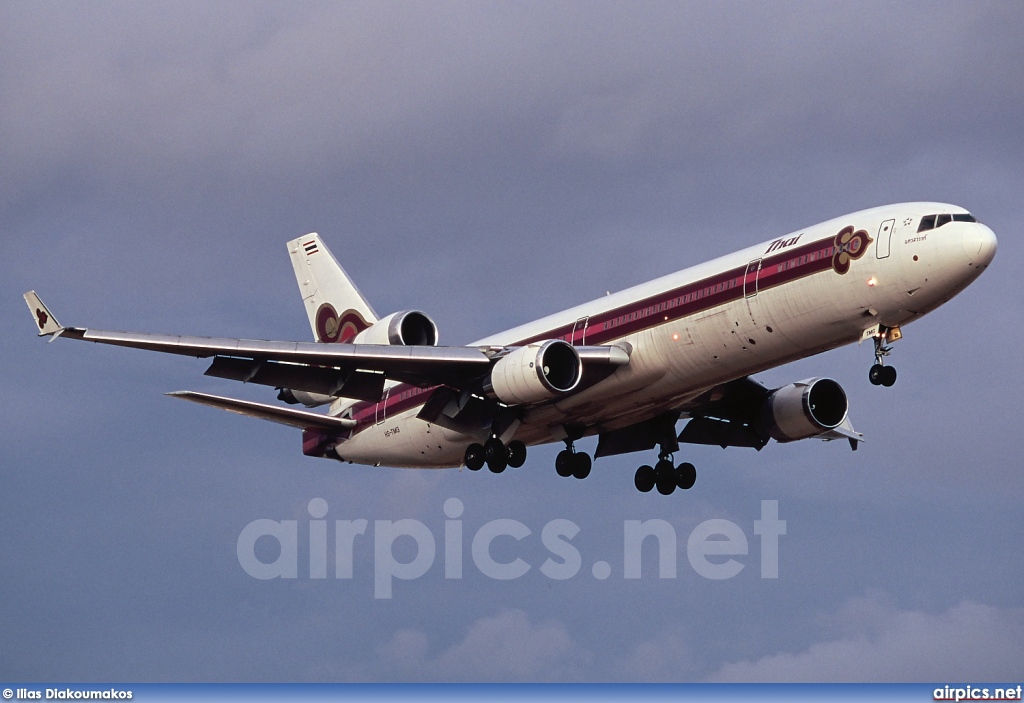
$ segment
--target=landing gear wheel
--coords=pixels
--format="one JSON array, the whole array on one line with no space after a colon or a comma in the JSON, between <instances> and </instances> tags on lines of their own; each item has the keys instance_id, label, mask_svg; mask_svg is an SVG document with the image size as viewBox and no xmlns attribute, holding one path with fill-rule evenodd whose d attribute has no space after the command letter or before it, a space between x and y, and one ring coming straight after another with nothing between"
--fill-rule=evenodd
<instances>
[{"instance_id":1,"label":"landing gear wheel","mask_svg":"<svg viewBox=\"0 0 1024 703\"><path fill-rule=\"evenodd\" d=\"M674 468L670 462L666 460L660 460L654 469L656 477L656 485L658 492L664 495L669 495L673 493L676 488L676 476Z\"/></svg>"},{"instance_id":2,"label":"landing gear wheel","mask_svg":"<svg viewBox=\"0 0 1024 703\"><path fill-rule=\"evenodd\" d=\"M525 444L519 440L513 440L507 445L508 457L508 465L513 468L520 468L525 462L527 454L527 449Z\"/></svg>"},{"instance_id":3,"label":"landing gear wheel","mask_svg":"<svg viewBox=\"0 0 1024 703\"><path fill-rule=\"evenodd\" d=\"M498 438L490 438L484 445L484 454L485 460L490 471L494 473L499 473L503 472L508 464L508 451L503 443Z\"/></svg>"},{"instance_id":4,"label":"landing gear wheel","mask_svg":"<svg viewBox=\"0 0 1024 703\"><path fill-rule=\"evenodd\" d=\"M677 486L683 490L688 490L695 484L696 478L696 470L693 464L684 461L676 470Z\"/></svg>"},{"instance_id":5,"label":"landing gear wheel","mask_svg":"<svg viewBox=\"0 0 1024 703\"><path fill-rule=\"evenodd\" d=\"M587 453L581 452L573 454L572 469L572 475L578 479L586 479L590 474L592 466L592 459Z\"/></svg>"},{"instance_id":6,"label":"landing gear wheel","mask_svg":"<svg viewBox=\"0 0 1024 703\"><path fill-rule=\"evenodd\" d=\"M897 377L896 367L888 366L882 369L880 380L881 386L890 387L895 384Z\"/></svg>"},{"instance_id":7,"label":"landing gear wheel","mask_svg":"<svg viewBox=\"0 0 1024 703\"><path fill-rule=\"evenodd\" d=\"M560 451L556 457L555 466L557 474L562 477L570 477L573 473L574 453L568 449Z\"/></svg>"},{"instance_id":8,"label":"landing gear wheel","mask_svg":"<svg viewBox=\"0 0 1024 703\"><path fill-rule=\"evenodd\" d=\"M884 376L886 367L876 363L870 368L868 376L869 380L872 385L881 385L883 377Z\"/></svg>"},{"instance_id":9,"label":"landing gear wheel","mask_svg":"<svg viewBox=\"0 0 1024 703\"><path fill-rule=\"evenodd\" d=\"M634 480L636 488L640 491L645 493L649 492L654 488L656 481L656 474L655 469L648 465L642 465L636 471Z\"/></svg>"},{"instance_id":10,"label":"landing gear wheel","mask_svg":"<svg viewBox=\"0 0 1024 703\"><path fill-rule=\"evenodd\" d=\"M469 470L473 471L477 471L481 469L485 462L485 451L484 446L478 443L472 443L467 448L464 457L464 463Z\"/></svg>"}]
</instances>

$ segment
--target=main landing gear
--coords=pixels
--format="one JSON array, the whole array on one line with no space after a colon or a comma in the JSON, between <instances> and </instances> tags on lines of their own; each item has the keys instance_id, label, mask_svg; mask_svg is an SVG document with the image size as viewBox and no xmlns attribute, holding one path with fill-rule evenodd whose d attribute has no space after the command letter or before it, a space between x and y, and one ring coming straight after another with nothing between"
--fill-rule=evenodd
<instances>
[{"instance_id":1,"label":"main landing gear","mask_svg":"<svg viewBox=\"0 0 1024 703\"><path fill-rule=\"evenodd\" d=\"M493 436L483 444L473 443L467 448L464 457L464 463L469 470L478 471L486 464L489 470L494 473L502 473L506 467L519 468L525 463L527 452L526 446L522 441L514 440L505 445L498 437Z\"/></svg>"},{"instance_id":2,"label":"main landing gear","mask_svg":"<svg viewBox=\"0 0 1024 703\"><path fill-rule=\"evenodd\" d=\"M525 463L527 451L526 445L522 441L514 440L505 445L496 437L492 437L482 444L472 443L466 450L463 464L472 471L479 471L485 464L492 473L502 473L506 467L519 468ZM567 448L557 455L555 464L557 473L564 477L572 476L578 479L583 479L590 475L592 467L591 457L584 452L576 452L572 442L566 441Z\"/></svg>"},{"instance_id":3,"label":"main landing gear","mask_svg":"<svg viewBox=\"0 0 1024 703\"><path fill-rule=\"evenodd\" d=\"M555 465L556 471L559 476L566 477L572 476L578 479L584 479L589 476L592 468L592 461L590 456L584 452L576 452L572 441L566 439L566 449L561 451L556 457Z\"/></svg>"},{"instance_id":4,"label":"main landing gear","mask_svg":"<svg viewBox=\"0 0 1024 703\"><path fill-rule=\"evenodd\" d=\"M869 369L869 380L871 384L890 387L895 384L897 377L896 369L892 366L886 366L883 364L884 358L891 353L891 347L885 344L890 332L888 329L884 331L880 330L878 335L873 338L875 353L875 364Z\"/></svg>"},{"instance_id":5,"label":"main landing gear","mask_svg":"<svg viewBox=\"0 0 1024 703\"><path fill-rule=\"evenodd\" d=\"M659 456L659 460L654 467L643 465L637 469L634 480L636 488L642 492L650 492L655 486L661 495L669 495L674 492L676 488L687 490L693 486L696 480L696 470L693 464L685 462L675 466L671 454L663 452Z\"/></svg>"}]
</instances>

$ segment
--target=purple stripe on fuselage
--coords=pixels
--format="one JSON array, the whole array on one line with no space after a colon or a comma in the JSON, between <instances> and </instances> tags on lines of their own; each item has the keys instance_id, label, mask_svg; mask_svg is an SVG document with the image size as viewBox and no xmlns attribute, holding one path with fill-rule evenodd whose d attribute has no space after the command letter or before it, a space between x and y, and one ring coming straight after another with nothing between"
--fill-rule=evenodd
<instances>
[{"instance_id":1,"label":"purple stripe on fuselage","mask_svg":"<svg viewBox=\"0 0 1024 703\"><path fill-rule=\"evenodd\" d=\"M716 274L705 279L591 316L581 325L577 321L508 345L519 346L543 340L560 339L575 344L600 345L681 318L690 317L698 313L744 298L744 281L748 290L761 292L832 268L832 258L836 251L834 239L830 237L812 243L776 251L761 260L760 269L747 272L749 264ZM400 384L391 388L387 398L380 403L361 402L354 405L352 417L358 424L352 431L355 435L380 421L378 411L383 409L383 418L389 417L423 404L437 386L423 389L407 384Z\"/></svg>"}]
</instances>

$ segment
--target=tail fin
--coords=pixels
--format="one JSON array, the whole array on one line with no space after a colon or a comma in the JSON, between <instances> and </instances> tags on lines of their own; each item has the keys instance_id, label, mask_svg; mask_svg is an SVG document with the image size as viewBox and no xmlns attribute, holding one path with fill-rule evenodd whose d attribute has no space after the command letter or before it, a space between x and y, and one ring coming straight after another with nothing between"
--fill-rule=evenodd
<instances>
[{"instance_id":1,"label":"tail fin","mask_svg":"<svg viewBox=\"0 0 1024 703\"><path fill-rule=\"evenodd\" d=\"M314 337L318 342L347 342L358 333L376 322L378 318L372 308L316 233L312 233L288 242L289 253Z\"/></svg>"}]
</instances>

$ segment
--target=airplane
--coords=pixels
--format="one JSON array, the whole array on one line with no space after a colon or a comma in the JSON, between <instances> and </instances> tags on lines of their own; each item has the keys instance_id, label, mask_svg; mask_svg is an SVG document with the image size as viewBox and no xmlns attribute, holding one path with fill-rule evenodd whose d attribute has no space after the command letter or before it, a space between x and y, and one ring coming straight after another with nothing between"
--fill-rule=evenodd
<instances>
[{"instance_id":1,"label":"airplane","mask_svg":"<svg viewBox=\"0 0 1024 703\"><path fill-rule=\"evenodd\" d=\"M559 476L584 479L591 473L593 458L574 447L578 439L598 435L594 458L658 449L656 464L639 466L633 478L636 489L666 495L693 487L697 471L691 462L674 463L682 443L762 448L772 439L782 443L806 439L847 440L854 451L864 438L850 423L848 397L839 383L826 377L809 378L771 390L752 378L753 374L844 345L872 341L874 357L868 376L871 384L887 387L896 383L896 369L885 362L905 326L956 296L989 266L998 247L994 232L961 207L944 203L913 202L873 208L830 220L572 308L462 346L438 346L438 327L426 313L411 309L379 317L316 232L287 242L288 250L315 342L266 341L104 331L61 325L33 290L24 295L40 334L212 359L205 375L274 387L283 406L181 390L167 395L301 429L304 455L373 466L483 469L496 473L525 464L528 446L563 441L554 465ZM327 405L326 414L310 410Z\"/></svg>"}]
</instances>

